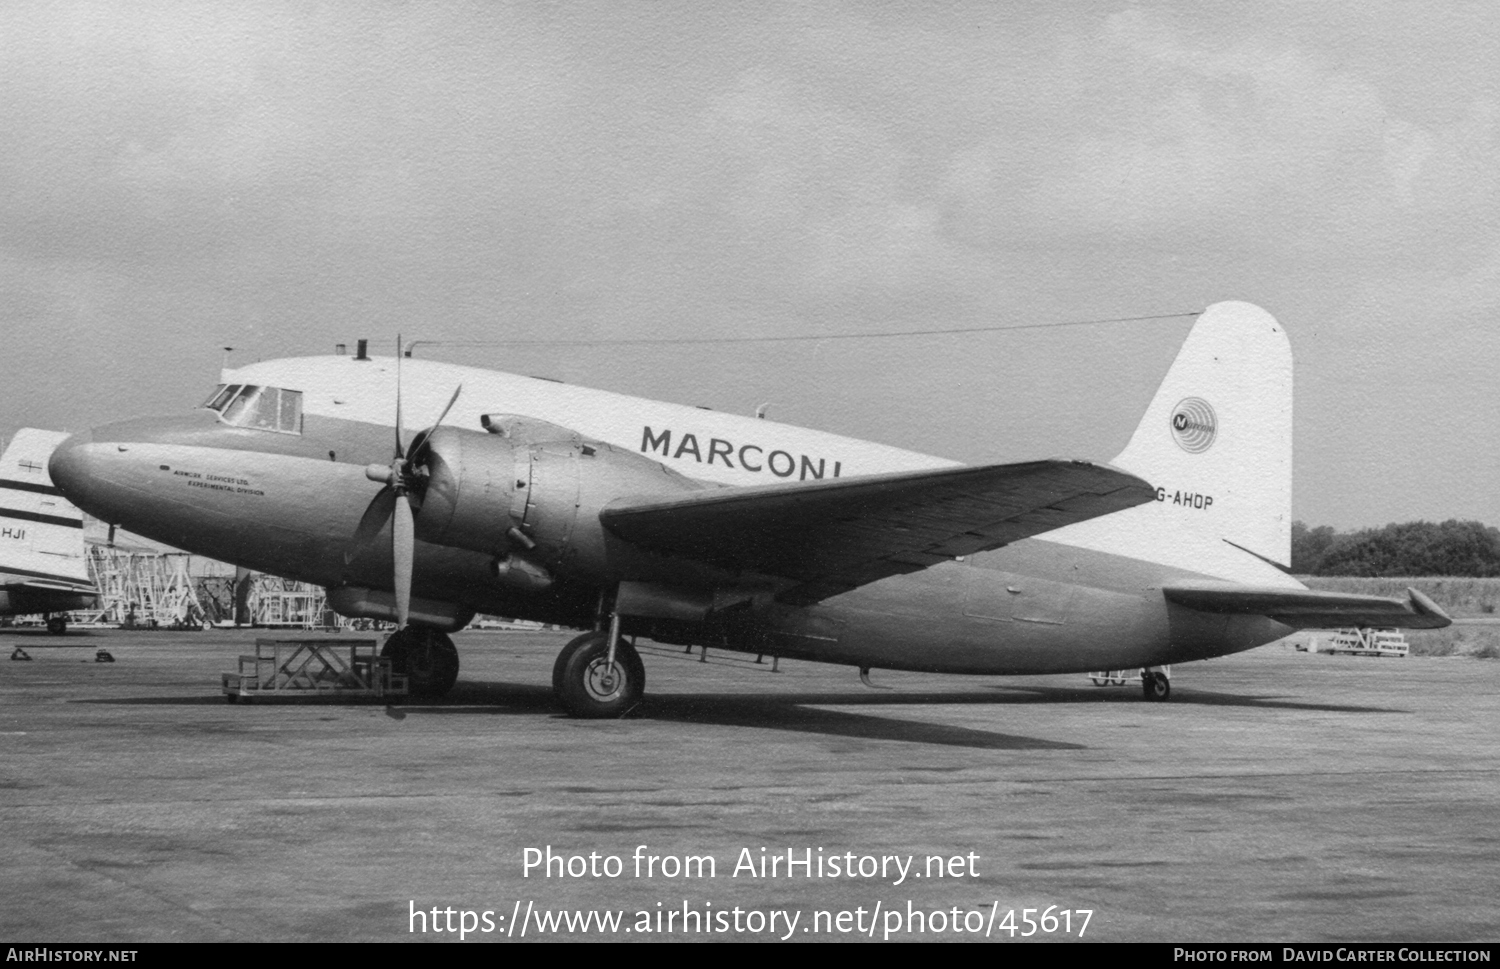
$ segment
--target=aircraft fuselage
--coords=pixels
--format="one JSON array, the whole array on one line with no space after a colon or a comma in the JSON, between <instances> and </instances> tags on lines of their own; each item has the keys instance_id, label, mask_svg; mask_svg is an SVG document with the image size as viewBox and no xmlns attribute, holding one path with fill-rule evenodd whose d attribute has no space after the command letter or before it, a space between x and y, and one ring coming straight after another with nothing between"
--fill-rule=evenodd
<instances>
[{"instance_id":1,"label":"aircraft fuselage","mask_svg":"<svg viewBox=\"0 0 1500 969\"><path fill-rule=\"evenodd\" d=\"M389 540L375 542L346 562L351 540L376 489L365 468L390 462L394 432L394 379L388 362L315 357L278 372L271 363L225 375L226 384L255 382L297 389L302 407L295 432L229 424L214 410L110 424L68 442L53 460L53 474L73 500L92 514L163 543L246 567L339 589L390 590L393 560ZM655 638L866 667L961 673L1051 673L1161 665L1246 649L1279 638L1289 630L1264 617L1210 615L1170 605L1159 591L1164 580L1201 578L1193 572L1044 539L1029 539L913 573L887 578L809 606L789 606L762 597L699 622L627 617L623 629ZM814 479L950 466L955 462L765 421L423 361L408 365L407 386L428 388L405 408L416 422L436 417L436 400L463 382L463 397L449 425L473 428L478 414L530 414L674 471L692 487ZM597 520L565 537L555 559L577 561L544 590L497 582L494 554L420 540L415 547L412 595L418 620L424 602L455 604L460 609L588 628L596 622L600 590L614 578L709 584L733 577L707 575L643 554L601 532Z\"/></svg>"}]
</instances>

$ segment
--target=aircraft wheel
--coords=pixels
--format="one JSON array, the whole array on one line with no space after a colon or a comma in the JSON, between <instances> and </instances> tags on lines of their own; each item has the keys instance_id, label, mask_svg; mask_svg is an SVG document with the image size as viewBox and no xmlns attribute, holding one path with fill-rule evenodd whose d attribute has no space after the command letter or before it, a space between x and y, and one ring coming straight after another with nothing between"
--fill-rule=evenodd
<instances>
[{"instance_id":1,"label":"aircraft wheel","mask_svg":"<svg viewBox=\"0 0 1500 969\"><path fill-rule=\"evenodd\" d=\"M1166 701L1170 695L1170 682L1165 673L1159 672L1143 672L1142 684L1145 698L1152 701Z\"/></svg>"},{"instance_id":2,"label":"aircraft wheel","mask_svg":"<svg viewBox=\"0 0 1500 969\"><path fill-rule=\"evenodd\" d=\"M621 717L636 705L643 695L645 678L644 666L636 650L623 638L617 642L613 668L608 665L607 634L595 632L575 638L560 652L554 667L554 690L565 710L573 717L591 719Z\"/></svg>"},{"instance_id":3,"label":"aircraft wheel","mask_svg":"<svg viewBox=\"0 0 1500 969\"><path fill-rule=\"evenodd\" d=\"M49 633L55 635L61 635L66 632L67 622L66 617L62 616L50 616L46 618L46 628Z\"/></svg>"},{"instance_id":4,"label":"aircraft wheel","mask_svg":"<svg viewBox=\"0 0 1500 969\"><path fill-rule=\"evenodd\" d=\"M456 648L448 636L435 628L419 626L409 626L392 634L381 651L381 657L391 659L392 672L407 675L409 695L425 699L437 698L447 694L457 680L459 660Z\"/></svg>"}]
</instances>

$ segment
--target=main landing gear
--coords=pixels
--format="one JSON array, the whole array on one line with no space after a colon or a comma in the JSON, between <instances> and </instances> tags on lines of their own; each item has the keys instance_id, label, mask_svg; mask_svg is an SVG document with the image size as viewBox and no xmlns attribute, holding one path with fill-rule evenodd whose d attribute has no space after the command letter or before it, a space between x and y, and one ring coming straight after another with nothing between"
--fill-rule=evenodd
<instances>
[{"instance_id":1,"label":"main landing gear","mask_svg":"<svg viewBox=\"0 0 1500 969\"><path fill-rule=\"evenodd\" d=\"M1164 702L1170 697L1170 681L1166 673L1160 670L1143 669L1141 673L1141 680L1145 699L1151 701Z\"/></svg>"},{"instance_id":2,"label":"main landing gear","mask_svg":"<svg viewBox=\"0 0 1500 969\"><path fill-rule=\"evenodd\" d=\"M390 659L393 673L407 676L409 696L426 699L437 698L447 694L456 681L459 665L457 650L449 637L437 629L421 626L408 626L392 634L381 651L381 657Z\"/></svg>"},{"instance_id":3,"label":"main landing gear","mask_svg":"<svg viewBox=\"0 0 1500 969\"><path fill-rule=\"evenodd\" d=\"M580 636L569 642L558 655L553 672L553 688L558 699L570 716L589 719L612 718L623 716L640 701L644 691L645 671L640 656L629 642L616 636L612 662L609 648L610 632L594 631ZM611 632L617 628L612 622Z\"/></svg>"}]
</instances>

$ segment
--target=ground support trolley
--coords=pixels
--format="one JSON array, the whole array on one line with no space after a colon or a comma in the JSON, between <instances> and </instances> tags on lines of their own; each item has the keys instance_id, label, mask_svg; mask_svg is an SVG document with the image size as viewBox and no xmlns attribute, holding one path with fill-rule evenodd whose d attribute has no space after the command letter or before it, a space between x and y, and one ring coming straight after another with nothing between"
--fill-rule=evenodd
<instances>
[{"instance_id":1,"label":"ground support trolley","mask_svg":"<svg viewBox=\"0 0 1500 969\"><path fill-rule=\"evenodd\" d=\"M1131 670L1116 670L1094 671L1087 674L1094 685L1099 687L1137 685L1141 683L1141 670L1136 668ZM1170 665L1164 665L1159 669L1170 678Z\"/></svg>"},{"instance_id":2,"label":"ground support trolley","mask_svg":"<svg viewBox=\"0 0 1500 969\"><path fill-rule=\"evenodd\" d=\"M250 702L255 698L296 699L394 698L407 696L408 690L407 675L392 672L390 659L378 656L374 639L275 639L261 638L256 640L255 655L240 655L237 673L223 673L223 691L229 703Z\"/></svg>"},{"instance_id":3,"label":"ground support trolley","mask_svg":"<svg viewBox=\"0 0 1500 969\"><path fill-rule=\"evenodd\" d=\"M1411 650L1403 632L1397 629L1347 628L1328 633L1314 635L1310 641L1311 652L1323 652L1332 655L1343 653L1354 656L1406 657Z\"/></svg>"}]
</instances>

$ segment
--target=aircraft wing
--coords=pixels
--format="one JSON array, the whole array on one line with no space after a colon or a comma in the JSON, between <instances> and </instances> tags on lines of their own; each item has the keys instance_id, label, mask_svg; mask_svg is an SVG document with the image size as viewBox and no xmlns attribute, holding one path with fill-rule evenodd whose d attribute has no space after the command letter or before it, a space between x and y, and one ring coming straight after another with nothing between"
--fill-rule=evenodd
<instances>
[{"instance_id":1,"label":"aircraft wing","mask_svg":"<svg viewBox=\"0 0 1500 969\"><path fill-rule=\"evenodd\" d=\"M603 510L599 517L607 529L629 542L661 554L688 558L723 568L791 580L777 595L778 600L805 605L893 575L914 572L955 557L997 548L1017 540L1154 500L1155 492L1144 480L1112 469L1083 462L1052 460L1019 464L947 468L840 479L700 491L667 498L627 499Z\"/></svg>"},{"instance_id":2,"label":"aircraft wing","mask_svg":"<svg viewBox=\"0 0 1500 969\"><path fill-rule=\"evenodd\" d=\"M1167 600L1195 610L1214 613L1263 615L1295 629L1323 629L1347 627L1406 628L1444 628L1452 621L1437 604L1416 589L1408 588L1409 600L1325 591L1268 588L1216 583L1184 583L1165 586L1162 591Z\"/></svg>"}]
</instances>

